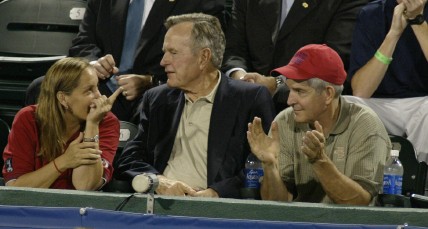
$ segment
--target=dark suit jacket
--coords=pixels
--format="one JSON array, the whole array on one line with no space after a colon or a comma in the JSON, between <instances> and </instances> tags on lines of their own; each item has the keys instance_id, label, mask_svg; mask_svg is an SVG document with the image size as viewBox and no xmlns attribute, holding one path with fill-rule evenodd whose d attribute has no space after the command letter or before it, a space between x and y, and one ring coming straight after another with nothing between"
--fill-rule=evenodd
<instances>
[{"instance_id":1,"label":"dark suit jacket","mask_svg":"<svg viewBox=\"0 0 428 229\"><path fill-rule=\"evenodd\" d=\"M214 100L211 117L208 141L207 164L207 185L216 191L220 197L240 198L239 191L243 184L244 175L242 171L244 167L245 160L250 151L246 136L247 124L252 121L255 116L262 118L264 130L267 132L274 117L274 110L271 96L265 87L231 79L223 75ZM178 89L168 88L166 84L146 91L143 100L143 107L140 117L139 133L134 140L128 143L118 161L119 165L117 170L120 179L131 179L142 172L163 173L167 165L172 149L185 102L184 93Z\"/></svg>"},{"instance_id":2,"label":"dark suit jacket","mask_svg":"<svg viewBox=\"0 0 428 229\"><path fill-rule=\"evenodd\" d=\"M305 45L315 43L320 44L325 43L337 51L347 67L348 66L352 34L357 14L360 8L368 2L367 0L295 0L280 30L278 30L280 17L281 1L275 0L235 0L231 23L229 24L226 36L227 42L223 70L224 72L235 67L240 67L250 72L257 72L264 75L269 75L272 69L286 65L297 50Z\"/></svg>"},{"instance_id":3,"label":"dark suit jacket","mask_svg":"<svg viewBox=\"0 0 428 229\"><path fill-rule=\"evenodd\" d=\"M129 0L89 0L84 18L80 26L78 35L73 41L72 46L69 51L69 55L88 58L90 60L95 60L107 54L112 54L117 66L120 63L124 37ZM160 61L163 55L162 48L164 37L166 30L163 24L168 17L172 15L178 15L188 13L201 12L217 16L224 26L224 8L225 0L156 0L145 23L135 58L134 67L131 73L138 74L146 74L155 75L156 83L160 81L166 82L166 78L163 67L160 66ZM136 109L126 99L120 96L114 105L112 111L117 115L120 120L128 120L132 109ZM101 93L108 95L112 94L106 86L104 81L99 84Z\"/></svg>"}]
</instances>

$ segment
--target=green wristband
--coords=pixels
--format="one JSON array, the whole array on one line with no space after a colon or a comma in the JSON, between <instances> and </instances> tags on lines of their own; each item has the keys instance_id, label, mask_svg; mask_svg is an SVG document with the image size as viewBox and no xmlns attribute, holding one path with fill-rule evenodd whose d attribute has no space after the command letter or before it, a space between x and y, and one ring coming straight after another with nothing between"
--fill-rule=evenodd
<instances>
[{"instance_id":1,"label":"green wristband","mask_svg":"<svg viewBox=\"0 0 428 229\"><path fill-rule=\"evenodd\" d=\"M387 57L384 55L378 50L377 50L374 56L375 56L375 58L381 62L386 65L389 65L393 59L394 58L388 57Z\"/></svg>"}]
</instances>

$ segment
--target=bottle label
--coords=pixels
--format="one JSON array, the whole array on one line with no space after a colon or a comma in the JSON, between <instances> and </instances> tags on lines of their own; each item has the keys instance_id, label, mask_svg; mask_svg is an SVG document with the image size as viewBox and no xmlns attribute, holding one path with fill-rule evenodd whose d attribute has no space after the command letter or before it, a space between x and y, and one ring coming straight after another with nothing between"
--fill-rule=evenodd
<instances>
[{"instance_id":1,"label":"bottle label","mask_svg":"<svg viewBox=\"0 0 428 229\"><path fill-rule=\"evenodd\" d=\"M388 174L384 174L383 185L383 193L386 194L397 194L401 195L402 193L402 176L400 175Z\"/></svg>"},{"instance_id":2,"label":"bottle label","mask_svg":"<svg viewBox=\"0 0 428 229\"><path fill-rule=\"evenodd\" d=\"M259 168L261 169L244 169L246 178L245 181L245 187L248 188L255 188L259 189L260 188L261 178L263 177L264 173L263 174L263 169Z\"/></svg>"}]
</instances>

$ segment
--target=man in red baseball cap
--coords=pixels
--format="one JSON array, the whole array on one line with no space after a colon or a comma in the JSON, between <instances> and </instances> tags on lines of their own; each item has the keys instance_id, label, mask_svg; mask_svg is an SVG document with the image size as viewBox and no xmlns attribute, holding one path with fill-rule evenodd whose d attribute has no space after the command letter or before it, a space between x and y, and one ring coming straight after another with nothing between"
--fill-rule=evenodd
<instances>
[{"instance_id":1,"label":"man in red baseball cap","mask_svg":"<svg viewBox=\"0 0 428 229\"><path fill-rule=\"evenodd\" d=\"M290 107L279 113L272 124L269 136L264 133L261 124L261 119L256 117L249 125L247 136L252 152L262 161L264 172L261 193L263 199L274 200L316 202L361 205L367 205L374 203L373 199L378 194L383 182L383 167L391 147L388 135L382 123L374 112L370 108L347 102L341 96L346 75L342 62L338 54L328 46L311 44L303 47L295 54L288 65L278 68L273 71L285 77L287 85L290 89L290 94L287 102Z\"/></svg>"}]
</instances>

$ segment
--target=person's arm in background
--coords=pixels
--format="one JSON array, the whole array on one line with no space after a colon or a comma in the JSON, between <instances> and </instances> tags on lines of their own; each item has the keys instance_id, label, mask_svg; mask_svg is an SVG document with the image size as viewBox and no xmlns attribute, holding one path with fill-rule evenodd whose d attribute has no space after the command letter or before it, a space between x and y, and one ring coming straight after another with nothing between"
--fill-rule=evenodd
<instances>
[{"instance_id":1,"label":"person's arm in background","mask_svg":"<svg viewBox=\"0 0 428 229\"><path fill-rule=\"evenodd\" d=\"M421 47L425 57L428 62L428 27L427 20L420 25L413 25L411 26L416 36Z\"/></svg>"},{"instance_id":2,"label":"person's arm in background","mask_svg":"<svg viewBox=\"0 0 428 229\"><path fill-rule=\"evenodd\" d=\"M354 96L365 98L370 98L376 90L382 81L385 74L390 64L381 61L373 55L369 61L356 71L351 80L351 84ZM384 56L386 58L391 58L395 49L397 43L402 33L407 25L406 19L403 14L405 7L403 3L402 3L395 7L391 27L384 40L378 49L378 55ZM360 43L368 42L364 35L369 32L364 30L364 25L357 24L354 36L354 41L356 46L361 45ZM366 16L363 11L359 17L361 18Z\"/></svg>"},{"instance_id":3,"label":"person's arm in background","mask_svg":"<svg viewBox=\"0 0 428 229\"><path fill-rule=\"evenodd\" d=\"M96 60L104 54L97 41L96 29L97 17L97 6L101 4L99 0L88 0L88 4L86 8L85 14L81 22L79 27L79 31L76 37L72 42L71 48L69 50L69 56L75 56L84 57L91 61Z\"/></svg>"},{"instance_id":4,"label":"person's arm in background","mask_svg":"<svg viewBox=\"0 0 428 229\"><path fill-rule=\"evenodd\" d=\"M79 29L77 36L73 40L71 46L69 50L69 56L76 57L82 57L87 59L91 61L91 65L93 65L97 71L97 75L100 80L104 80L108 78L113 74L119 73L118 64L111 53L106 55L105 52L109 50L103 50L107 48L103 46L103 42L98 36L97 31L102 31L106 31L101 28L97 30L98 22L98 11L101 6L102 2L98 0L89 0L86 9L83 19L80 24ZM111 36L111 34L104 34L104 36Z\"/></svg>"},{"instance_id":5,"label":"person's arm in background","mask_svg":"<svg viewBox=\"0 0 428 229\"><path fill-rule=\"evenodd\" d=\"M235 0L233 3L231 19L226 35L226 40L227 40L222 70L230 77L237 80L243 80L248 82L260 84L268 88L269 92L273 95L276 90L276 83L275 78L264 76L256 72L247 72L249 63L246 61L251 60L248 48L246 26L247 1L243 0Z\"/></svg>"},{"instance_id":6,"label":"person's arm in background","mask_svg":"<svg viewBox=\"0 0 428 229\"><path fill-rule=\"evenodd\" d=\"M222 69L223 73L234 68L238 68L243 69L231 72L230 77L235 79L239 79L246 73L248 64L247 62L250 58L249 54L248 45L246 37L247 32L246 31L246 4L247 4L245 0L234 0L232 7L231 19L228 26L226 33L226 41L227 39Z\"/></svg>"},{"instance_id":7,"label":"person's arm in background","mask_svg":"<svg viewBox=\"0 0 428 229\"><path fill-rule=\"evenodd\" d=\"M426 59L428 62L428 25L426 20L424 20L424 22L420 25L411 25L411 27L420 45ZM417 15L422 14L426 19L426 14L428 14L428 10L425 10L425 14L424 11L425 7L426 9L427 0L414 1L410 1L406 0L404 1L403 1L405 5L407 10L406 15L407 18L414 19Z\"/></svg>"}]
</instances>

